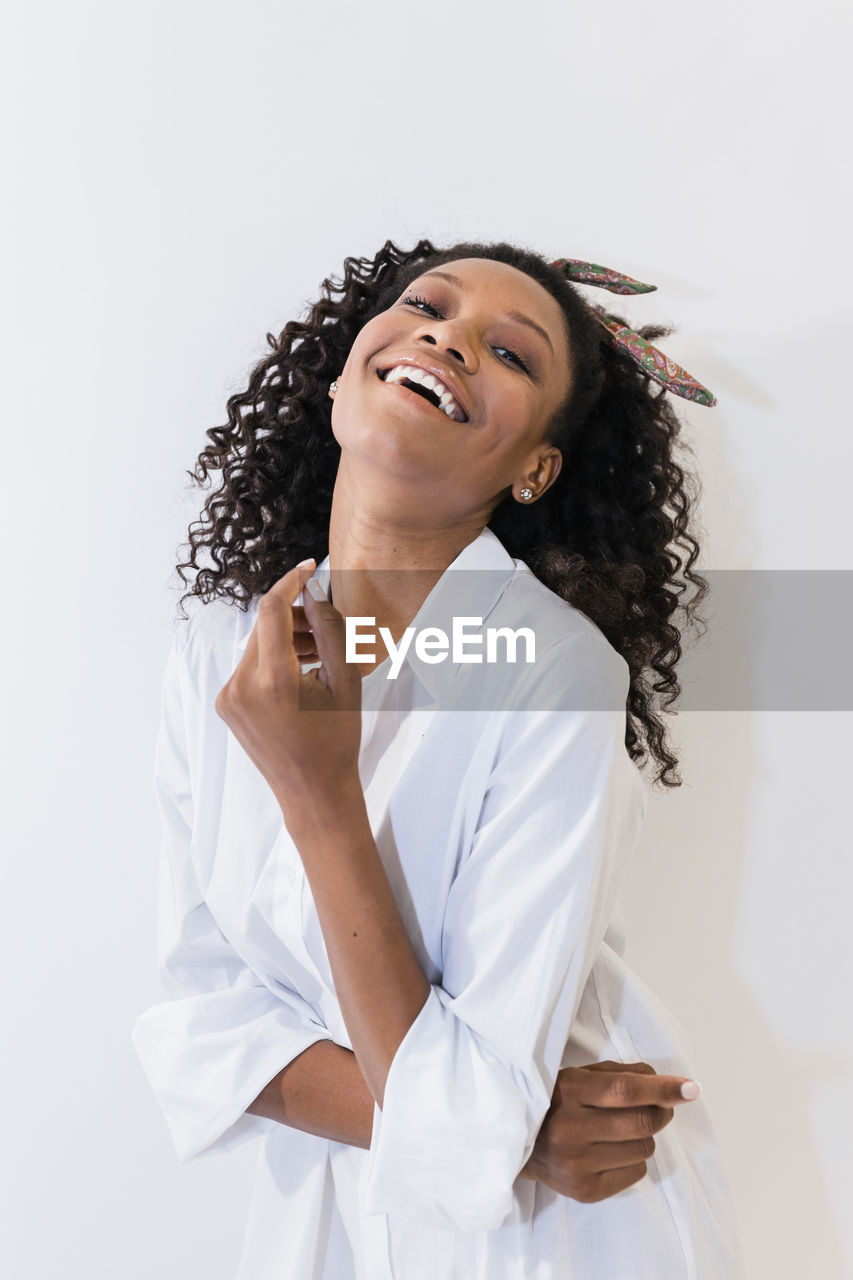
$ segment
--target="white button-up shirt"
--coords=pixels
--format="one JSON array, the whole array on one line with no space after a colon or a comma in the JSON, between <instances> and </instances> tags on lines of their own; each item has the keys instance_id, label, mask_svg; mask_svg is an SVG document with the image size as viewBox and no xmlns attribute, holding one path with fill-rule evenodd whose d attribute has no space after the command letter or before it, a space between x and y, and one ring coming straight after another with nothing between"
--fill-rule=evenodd
<instances>
[{"instance_id":1,"label":"white button-up shirt","mask_svg":"<svg viewBox=\"0 0 853 1280\"><path fill-rule=\"evenodd\" d=\"M646 814L647 785L624 748L628 666L590 619L545 587L486 527L456 558L430 592L411 626L439 626L450 636L453 615L481 618L484 627L530 628L535 636L535 662L497 665L431 660L412 643L394 681L387 659L365 677L359 769L374 837L413 945L431 984L430 994L394 1057L368 1150L350 1147L245 1113L245 1109L284 1065L322 1038L350 1048L309 884L273 793L213 706L240 659L257 615L257 600L244 612L220 599L200 608L177 633L165 669L154 779L161 824L158 954L165 998L138 1016L131 1036L182 1162L263 1136L238 1280L726 1280L739 1274L729 1192L722 1159L703 1098L683 1105L659 1135L645 1178L610 1199L585 1205L517 1175L531 1153L561 1066L645 1059L660 1073L693 1075L692 1044L680 1024L624 962L616 910L619 887ZM315 572L328 587L329 556Z\"/></svg>"}]
</instances>

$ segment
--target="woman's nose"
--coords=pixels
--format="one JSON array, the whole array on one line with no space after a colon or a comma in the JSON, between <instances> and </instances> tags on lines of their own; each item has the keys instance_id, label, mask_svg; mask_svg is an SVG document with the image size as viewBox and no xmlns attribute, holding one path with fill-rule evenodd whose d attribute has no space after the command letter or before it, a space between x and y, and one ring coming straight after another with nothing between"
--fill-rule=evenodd
<instances>
[{"instance_id":1,"label":"woman's nose","mask_svg":"<svg viewBox=\"0 0 853 1280\"><path fill-rule=\"evenodd\" d=\"M469 372L476 371L478 361L475 346L452 321L442 321L426 327L418 336L454 358Z\"/></svg>"}]
</instances>

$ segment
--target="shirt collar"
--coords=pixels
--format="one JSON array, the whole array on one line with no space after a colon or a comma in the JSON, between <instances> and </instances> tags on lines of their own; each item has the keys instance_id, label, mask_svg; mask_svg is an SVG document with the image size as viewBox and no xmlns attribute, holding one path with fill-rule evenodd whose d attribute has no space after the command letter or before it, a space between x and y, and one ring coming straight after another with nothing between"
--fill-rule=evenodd
<instances>
[{"instance_id":1,"label":"shirt collar","mask_svg":"<svg viewBox=\"0 0 853 1280\"><path fill-rule=\"evenodd\" d=\"M409 625L419 631L427 627L439 627L451 638L453 616L487 619L517 570L526 566L512 558L491 528L484 527L478 535L461 550L432 588ZM417 655L413 638L402 664L410 667L433 699L440 700L464 663L453 663L449 654L440 662L426 662ZM327 555L317 566L314 572L328 595L331 557ZM257 599L247 612L248 624L246 633L237 643L238 656L245 649L257 612ZM386 680L389 663L388 659L369 673L365 680ZM294 602L302 605L301 591ZM478 630L473 624L469 624L469 633Z\"/></svg>"}]
</instances>

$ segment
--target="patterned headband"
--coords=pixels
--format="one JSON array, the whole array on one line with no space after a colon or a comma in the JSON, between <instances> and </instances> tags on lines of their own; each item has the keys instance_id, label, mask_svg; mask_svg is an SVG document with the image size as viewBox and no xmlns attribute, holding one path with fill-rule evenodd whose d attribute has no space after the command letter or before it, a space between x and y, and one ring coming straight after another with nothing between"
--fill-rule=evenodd
<instances>
[{"instance_id":1,"label":"patterned headband","mask_svg":"<svg viewBox=\"0 0 853 1280\"><path fill-rule=\"evenodd\" d=\"M610 342L629 356L646 376L656 381L676 395L711 407L717 404L716 396L681 367L633 330L608 318L603 308L595 304L587 304L608 334ZM617 294L636 294L654 291L658 286L643 283L609 268L579 260L561 258L551 262L571 281L599 286Z\"/></svg>"}]
</instances>

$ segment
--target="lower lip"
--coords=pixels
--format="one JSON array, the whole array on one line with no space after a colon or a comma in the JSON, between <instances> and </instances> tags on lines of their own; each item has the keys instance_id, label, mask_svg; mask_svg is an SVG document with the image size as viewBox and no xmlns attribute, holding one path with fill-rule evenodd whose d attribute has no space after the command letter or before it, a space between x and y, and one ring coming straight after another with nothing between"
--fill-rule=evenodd
<instances>
[{"instance_id":1,"label":"lower lip","mask_svg":"<svg viewBox=\"0 0 853 1280\"><path fill-rule=\"evenodd\" d=\"M445 413L443 409L438 408L432 404L424 396L399 382L386 383L383 379L379 378L384 385L402 392L412 401L420 405L423 409L439 415L450 424L457 425L465 425L461 422L458 422L449 415Z\"/></svg>"}]
</instances>

